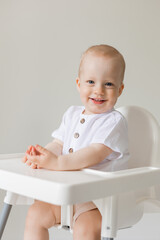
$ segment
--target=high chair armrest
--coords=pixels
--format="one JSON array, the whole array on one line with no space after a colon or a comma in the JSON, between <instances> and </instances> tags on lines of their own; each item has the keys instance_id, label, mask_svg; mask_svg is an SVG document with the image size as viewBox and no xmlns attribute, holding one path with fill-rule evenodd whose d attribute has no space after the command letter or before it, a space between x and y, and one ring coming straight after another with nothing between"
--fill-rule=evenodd
<instances>
[{"instance_id":1,"label":"high chair armrest","mask_svg":"<svg viewBox=\"0 0 160 240\"><path fill-rule=\"evenodd\" d=\"M90 168L81 170L89 174L100 176L106 179L106 184L110 182L110 184L112 184L111 188L106 188L108 190L110 189L110 194L115 196L114 192L119 193L131 191L133 190L134 191L149 188L147 187L155 186L160 184L160 168L158 167L142 167L140 168L136 168L123 170L112 172L104 172L96 170L91 169Z\"/></svg>"},{"instance_id":2,"label":"high chair armrest","mask_svg":"<svg viewBox=\"0 0 160 240\"><path fill-rule=\"evenodd\" d=\"M149 166L147 167L132 168L128 169L122 170L110 172L107 172L96 170L89 168L87 168L80 171L82 171L87 173L90 174L98 175L103 177L114 176L120 177L123 176L127 176L125 177L132 175L138 175L136 174L140 175L145 173L152 172L160 170L160 167L155 167Z\"/></svg>"}]
</instances>

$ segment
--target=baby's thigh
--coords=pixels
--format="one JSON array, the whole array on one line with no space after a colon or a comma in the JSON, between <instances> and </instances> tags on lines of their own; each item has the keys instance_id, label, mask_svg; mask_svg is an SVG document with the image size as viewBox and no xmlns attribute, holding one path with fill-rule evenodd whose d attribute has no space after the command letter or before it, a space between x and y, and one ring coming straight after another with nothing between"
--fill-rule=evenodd
<instances>
[{"instance_id":1,"label":"baby's thigh","mask_svg":"<svg viewBox=\"0 0 160 240\"><path fill-rule=\"evenodd\" d=\"M32 219L32 221L37 222L38 220L38 224L46 228L49 228L55 225L55 224L59 224L61 221L61 208L60 206L54 205L44 202L36 200L35 200L34 204L30 207L27 218Z\"/></svg>"},{"instance_id":2,"label":"baby's thigh","mask_svg":"<svg viewBox=\"0 0 160 240\"><path fill-rule=\"evenodd\" d=\"M101 219L102 221L101 215L98 209L94 209L89 211L88 211L81 214L77 219L74 224L73 233L73 238L74 240L81 239L100 239L101 233Z\"/></svg>"}]
</instances>

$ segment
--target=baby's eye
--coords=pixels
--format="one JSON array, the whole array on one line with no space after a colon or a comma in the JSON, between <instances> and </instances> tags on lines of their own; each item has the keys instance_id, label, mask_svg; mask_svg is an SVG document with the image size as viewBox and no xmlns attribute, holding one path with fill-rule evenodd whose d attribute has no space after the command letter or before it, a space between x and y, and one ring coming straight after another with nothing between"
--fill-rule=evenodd
<instances>
[{"instance_id":1,"label":"baby's eye","mask_svg":"<svg viewBox=\"0 0 160 240\"><path fill-rule=\"evenodd\" d=\"M94 84L94 82L95 81L91 80L86 81L90 84Z\"/></svg>"},{"instance_id":2,"label":"baby's eye","mask_svg":"<svg viewBox=\"0 0 160 240\"><path fill-rule=\"evenodd\" d=\"M105 83L105 86L108 87L113 87L114 85L112 84L114 83L109 82Z\"/></svg>"}]
</instances>

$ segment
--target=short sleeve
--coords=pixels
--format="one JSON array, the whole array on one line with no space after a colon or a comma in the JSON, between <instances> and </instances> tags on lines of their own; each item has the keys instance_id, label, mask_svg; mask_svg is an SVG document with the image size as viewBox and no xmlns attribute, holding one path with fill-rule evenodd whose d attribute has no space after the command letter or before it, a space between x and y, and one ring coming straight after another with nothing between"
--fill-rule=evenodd
<instances>
[{"instance_id":1,"label":"short sleeve","mask_svg":"<svg viewBox=\"0 0 160 240\"><path fill-rule=\"evenodd\" d=\"M63 142L64 142L65 132L66 120L68 112L68 109L64 114L62 118L62 121L58 129L54 130L51 135L52 137L62 141Z\"/></svg>"},{"instance_id":2,"label":"short sleeve","mask_svg":"<svg viewBox=\"0 0 160 240\"><path fill-rule=\"evenodd\" d=\"M118 158L122 157L124 154L128 152L128 131L126 119L119 113L117 115L113 117L113 116L108 119L107 120L107 121L102 123L99 127L95 133L93 140L92 138L92 143L101 143L105 145L113 150L113 152L112 157L114 153L115 156L116 154Z\"/></svg>"}]
</instances>

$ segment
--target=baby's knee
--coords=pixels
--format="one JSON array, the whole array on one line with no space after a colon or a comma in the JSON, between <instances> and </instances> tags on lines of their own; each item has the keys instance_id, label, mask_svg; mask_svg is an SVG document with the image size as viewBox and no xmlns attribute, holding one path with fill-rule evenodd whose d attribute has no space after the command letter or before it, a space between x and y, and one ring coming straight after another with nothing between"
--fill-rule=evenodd
<instances>
[{"instance_id":1,"label":"baby's knee","mask_svg":"<svg viewBox=\"0 0 160 240\"><path fill-rule=\"evenodd\" d=\"M30 207L28 211L27 217L26 219L26 223L27 225L31 225L36 227L37 226L43 227L48 229L49 228L55 225L56 221L56 218L53 210L51 205L50 204L39 201L34 201L36 202L32 205Z\"/></svg>"},{"instance_id":2,"label":"baby's knee","mask_svg":"<svg viewBox=\"0 0 160 240\"><path fill-rule=\"evenodd\" d=\"M81 222L77 222L79 223L75 223L73 230L73 239L76 240L81 239L85 239L84 236L85 238L88 233L88 229L89 231L92 230L87 228L89 227L85 226L87 225Z\"/></svg>"},{"instance_id":3,"label":"baby's knee","mask_svg":"<svg viewBox=\"0 0 160 240\"><path fill-rule=\"evenodd\" d=\"M73 239L75 240L79 240L83 239L85 240L85 239L89 240L93 240L97 239L96 240L100 239L101 231L101 230L97 228L99 227L93 227L92 225L88 226L87 224L78 224L76 228L74 228L73 233Z\"/></svg>"},{"instance_id":4,"label":"baby's knee","mask_svg":"<svg viewBox=\"0 0 160 240\"><path fill-rule=\"evenodd\" d=\"M30 206L28 211L26 221L27 221L32 224L36 224L38 219L40 219L41 212L41 208L37 205L40 205L36 203L38 202L36 202Z\"/></svg>"},{"instance_id":5,"label":"baby's knee","mask_svg":"<svg viewBox=\"0 0 160 240\"><path fill-rule=\"evenodd\" d=\"M92 220L90 219L85 219L83 216L82 220L80 216L77 220L74 225L73 232L73 239L75 240L86 239L88 240L101 239L101 221L95 221L97 220L93 218ZM88 221L89 220L91 221Z\"/></svg>"}]
</instances>

